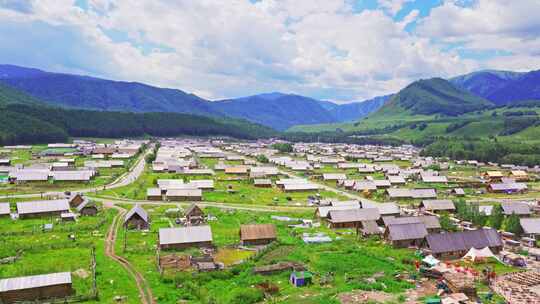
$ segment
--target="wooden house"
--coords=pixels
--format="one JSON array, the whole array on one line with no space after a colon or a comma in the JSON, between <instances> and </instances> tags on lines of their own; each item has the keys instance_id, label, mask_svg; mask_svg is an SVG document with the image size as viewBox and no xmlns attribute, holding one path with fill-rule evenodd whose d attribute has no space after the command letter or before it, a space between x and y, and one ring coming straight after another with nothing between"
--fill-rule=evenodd
<instances>
[{"instance_id":1,"label":"wooden house","mask_svg":"<svg viewBox=\"0 0 540 304\"><path fill-rule=\"evenodd\" d=\"M76 211L82 216L96 216L98 212L98 208L97 208L96 204L87 199L86 198L83 202L76 207Z\"/></svg>"},{"instance_id":2,"label":"wooden house","mask_svg":"<svg viewBox=\"0 0 540 304\"><path fill-rule=\"evenodd\" d=\"M422 200L422 201L419 206L420 211L426 211L435 213L448 212L452 213L455 211L455 207L453 201L451 200L445 199L441 199L443 200Z\"/></svg>"},{"instance_id":3,"label":"wooden house","mask_svg":"<svg viewBox=\"0 0 540 304\"><path fill-rule=\"evenodd\" d=\"M189 227L166 228L159 228L159 246L161 250L172 249L183 249L191 247L211 247L213 239L210 226L187 226Z\"/></svg>"},{"instance_id":4,"label":"wooden house","mask_svg":"<svg viewBox=\"0 0 540 304\"><path fill-rule=\"evenodd\" d=\"M254 179L253 183L255 187L264 188L271 188L272 186L272 181L269 179Z\"/></svg>"},{"instance_id":5,"label":"wooden house","mask_svg":"<svg viewBox=\"0 0 540 304\"><path fill-rule=\"evenodd\" d=\"M540 218L520 218L520 223L523 230L524 234L533 239L538 240L540 239Z\"/></svg>"},{"instance_id":6,"label":"wooden house","mask_svg":"<svg viewBox=\"0 0 540 304\"><path fill-rule=\"evenodd\" d=\"M340 210L332 210L329 212L327 221L329 222L331 228L361 228L364 221L375 221L379 220L380 216L379 210L376 208L364 208L360 209Z\"/></svg>"},{"instance_id":7,"label":"wooden house","mask_svg":"<svg viewBox=\"0 0 540 304\"><path fill-rule=\"evenodd\" d=\"M184 213L184 215L187 221L192 224L199 224L205 221L204 220L205 215L201 208L195 204L191 204L186 210Z\"/></svg>"},{"instance_id":8,"label":"wooden house","mask_svg":"<svg viewBox=\"0 0 540 304\"><path fill-rule=\"evenodd\" d=\"M55 273L20 277L0 279L0 303L11 304L11 303L30 302L58 298L65 298L75 294L72 285L71 272L63 272L61 273Z\"/></svg>"},{"instance_id":9,"label":"wooden house","mask_svg":"<svg viewBox=\"0 0 540 304\"><path fill-rule=\"evenodd\" d=\"M529 177L526 171L522 170L512 170L509 176L515 180L516 181L521 182L525 182L529 180Z\"/></svg>"},{"instance_id":10,"label":"wooden house","mask_svg":"<svg viewBox=\"0 0 540 304\"><path fill-rule=\"evenodd\" d=\"M202 190L200 189L168 189L166 195L167 200L174 201L201 201L202 199Z\"/></svg>"},{"instance_id":11,"label":"wooden house","mask_svg":"<svg viewBox=\"0 0 540 304\"><path fill-rule=\"evenodd\" d=\"M493 183L489 184L488 189L489 192L496 193L503 193L508 194L519 193L523 193L527 191L528 189L527 184L523 183L514 182L510 183Z\"/></svg>"},{"instance_id":12,"label":"wooden house","mask_svg":"<svg viewBox=\"0 0 540 304\"><path fill-rule=\"evenodd\" d=\"M387 240L396 248L404 248L413 246L416 247L420 247L424 242L425 238L428 234L425 224L416 222L415 223L399 224L394 224L386 226L386 229L384 235Z\"/></svg>"},{"instance_id":13,"label":"wooden house","mask_svg":"<svg viewBox=\"0 0 540 304\"><path fill-rule=\"evenodd\" d=\"M59 199L57 200L34 201L24 202L19 202L16 204L17 208L17 212L20 218L44 217L49 216L60 216L60 214L70 211L69 203L67 199Z\"/></svg>"},{"instance_id":14,"label":"wooden house","mask_svg":"<svg viewBox=\"0 0 540 304\"><path fill-rule=\"evenodd\" d=\"M162 194L162 190L159 188L148 188L147 190L147 194L146 196L147 200L157 201L161 201L163 198ZM165 192L166 194L166 191Z\"/></svg>"},{"instance_id":15,"label":"wooden house","mask_svg":"<svg viewBox=\"0 0 540 304\"><path fill-rule=\"evenodd\" d=\"M427 237L427 244L431 254L438 258L459 258L465 255L471 248L480 249L487 247L489 247L492 252L496 254L502 250L503 246L502 240L498 233L495 229L490 228L488 229L482 229L459 232L451 232L440 234L429 234Z\"/></svg>"},{"instance_id":16,"label":"wooden house","mask_svg":"<svg viewBox=\"0 0 540 304\"><path fill-rule=\"evenodd\" d=\"M502 202L501 205L504 215L509 216L513 214L515 214L519 216L520 217L529 217L532 213L531 207L526 203L514 202Z\"/></svg>"},{"instance_id":17,"label":"wooden house","mask_svg":"<svg viewBox=\"0 0 540 304\"><path fill-rule=\"evenodd\" d=\"M124 224L123 224L126 229L130 229L145 230L149 228L149 219L148 214L145 209L140 206L141 205L136 205L126 214L124 220Z\"/></svg>"},{"instance_id":18,"label":"wooden house","mask_svg":"<svg viewBox=\"0 0 540 304\"><path fill-rule=\"evenodd\" d=\"M251 224L249 225L241 225L240 230L240 239L242 245L265 245L271 243L277 239L277 231L275 225L271 224Z\"/></svg>"},{"instance_id":19,"label":"wooden house","mask_svg":"<svg viewBox=\"0 0 540 304\"><path fill-rule=\"evenodd\" d=\"M483 177L489 181L490 182L500 182L504 175L501 171L488 171L483 174Z\"/></svg>"}]
</instances>

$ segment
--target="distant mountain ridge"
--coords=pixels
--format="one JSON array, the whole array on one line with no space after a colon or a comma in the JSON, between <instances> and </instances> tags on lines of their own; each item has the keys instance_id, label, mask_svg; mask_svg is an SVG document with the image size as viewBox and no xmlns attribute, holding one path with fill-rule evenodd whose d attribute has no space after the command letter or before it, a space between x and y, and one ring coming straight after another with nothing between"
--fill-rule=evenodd
<instances>
[{"instance_id":1,"label":"distant mountain ridge","mask_svg":"<svg viewBox=\"0 0 540 304\"><path fill-rule=\"evenodd\" d=\"M490 70L484 70L452 78L449 81L458 87L466 90L476 95L491 101L497 105L506 105L525 100L540 100L540 70L527 72L517 72Z\"/></svg>"},{"instance_id":2,"label":"distant mountain ridge","mask_svg":"<svg viewBox=\"0 0 540 304\"><path fill-rule=\"evenodd\" d=\"M0 82L15 88L52 105L74 108L109 111L141 112L169 112L193 114L215 117L232 117L245 119L268 126L278 130L284 130L296 124L311 124L328 123L349 121L362 118L380 107L384 102L384 98L370 101L344 105L339 105L298 95L275 92L213 102L177 89L159 88L136 82L113 81L85 76L46 72L38 69L28 68L11 65L0 65Z\"/></svg>"}]
</instances>

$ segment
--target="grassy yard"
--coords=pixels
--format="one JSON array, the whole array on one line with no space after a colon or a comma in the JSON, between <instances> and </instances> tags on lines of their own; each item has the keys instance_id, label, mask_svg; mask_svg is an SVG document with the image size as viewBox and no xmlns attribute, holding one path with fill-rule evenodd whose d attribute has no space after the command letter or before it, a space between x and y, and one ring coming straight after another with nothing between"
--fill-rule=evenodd
<instances>
[{"instance_id":1,"label":"grassy yard","mask_svg":"<svg viewBox=\"0 0 540 304\"><path fill-rule=\"evenodd\" d=\"M8 218L0 219L0 224L3 228L2 233L6 231L24 233L17 235L0 235L0 258L15 256L18 251L22 253L19 259L13 264L0 265L0 278L70 271L72 272L73 286L77 295L90 295L92 286L91 257L91 248L95 246L96 272L96 280L100 299L86 302L87 303L112 303L115 296L126 297L124 303L140 303L137 290L134 281L123 268L104 254L105 234L117 210L103 210L95 217L84 217L73 223L59 224L56 219L22 219L14 221ZM36 229L34 233L27 233L42 224L52 222L57 223L51 232L41 232L41 229ZM106 222L96 226L102 219ZM73 235L75 240L70 239L68 235Z\"/></svg>"},{"instance_id":2,"label":"grassy yard","mask_svg":"<svg viewBox=\"0 0 540 304\"><path fill-rule=\"evenodd\" d=\"M178 299L183 299L193 303L255 303L263 300L263 293L254 286L262 283L269 282L279 287L279 293L273 296L276 303L336 303L335 294L356 289L369 290L380 290L395 294L399 294L414 286L404 280L396 279L395 275L400 274L407 278L414 268L407 262L415 258L412 251L393 249L376 240L359 240L351 230L332 231L325 227L313 228L304 230L289 228L288 223L272 220L271 215L284 215L296 218L312 218L312 212L290 213L261 213L219 209L210 207L204 210L218 219L209 223L212 230L214 243L218 248L217 258L232 264L235 259L248 259L245 263L228 268L222 271L206 273L175 272L160 276L156 269L155 248L159 227L177 226L163 214L168 207L153 207L146 207L152 220L151 230L147 232L127 232L127 250L122 254L146 276L159 303L177 303ZM278 242L271 246L266 251L250 258L246 252L240 252L233 247L239 243L239 225L248 223L274 223L278 229ZM288 283L289 271L267 276L252 274L253 267L270 264L284 261L292 261L302 263L315 275L314 284L307 287L297 288ZM324 232L335 240L331 243L316 245L305 245L300 237L303 232ZM117 244L117 252L122 252L125 231L122 231ZM198 250L189 249L175 253L180 254L198 255Z\"/></svg>"}]
</instances>

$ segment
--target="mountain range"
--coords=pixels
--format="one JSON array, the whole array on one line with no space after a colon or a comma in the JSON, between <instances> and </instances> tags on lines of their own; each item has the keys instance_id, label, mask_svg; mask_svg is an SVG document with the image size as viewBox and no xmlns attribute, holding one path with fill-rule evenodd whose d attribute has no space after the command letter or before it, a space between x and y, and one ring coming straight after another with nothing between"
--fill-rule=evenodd
<instances>
[{"instance_id":1,"label":"mountain range","mask_svg":"<svg viewBox=\"0 0 540 304\"><path fill-rule=\"evenodd\" d=\"M113 111L140 112L172 112L211 116L240 118L268 126L278 130L284 130L294 125L303 124L344 122L361 118L381 107L387 97L385 96L363 102L341 105L326 101L322 101L294 94L271 93L217 101L210 101L177 89L160 88L140 83L108 80L85 76L47 72L42 70L11 65L0 65L0 82L27 93L50 104L72 108Z\"/></svg>"},{"instance_id":2,"label":"mountain range","mask_svg":"<svg viewBox=\"0 0 540 304\"><path fill-rule=\"evenodd\" d=\"M332 127L337 124L359 121L366 117L392 117L398 115L430 115L434 114L452 116L460 115L472 111L507 105L527 100L540 100L540 71L518 72L487 70L475 72L448 79L436 78L415 81L395 94L377 97L365 101L346 104L337 104L333 102L315 99L299 95L276 92L223 100L211 101L177 89L161 88L140 83L109 80L85 76L47 72L42 70L11 65L0 65L0 83L6 90L12 89L26 93L28 98L67 108L141 113L152 112L167 112L192 114L213 117L227 117L244 119L282 131L295 126L310 125L328 125Z\"/></svg>"}]
</instances>

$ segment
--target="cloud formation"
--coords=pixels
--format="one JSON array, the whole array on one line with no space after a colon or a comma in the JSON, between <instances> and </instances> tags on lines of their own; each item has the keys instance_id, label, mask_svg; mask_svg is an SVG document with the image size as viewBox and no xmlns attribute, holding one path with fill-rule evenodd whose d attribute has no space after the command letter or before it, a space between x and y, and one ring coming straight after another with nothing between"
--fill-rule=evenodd
<instances>
[{"instance_id":1,"label":"cloud formation","mask_svg":"<svg viewBox=\"0 0 540 304\"><path fill-rule=\"evenodd\" d=\"M394 92L415 79L437 76L447 77L483 68L532 69L540 67L539 54L534 52L539 46L540 21L532 12L540 11L539 2L534 0L507 1L501 0L478 0L468 4L447 1L436 7L427 7L419 0L379 0L376 8L359 8L364 0L231 0L227 1L205 0L194 1L60 0L20 1L0 0L0 58L10 63L33 66L54 71L80 73L109 78L142 82L185 90L209 98L233 97L272 91L292 92L325 99L351 101Z\"/></svg>"}]
</instances>

